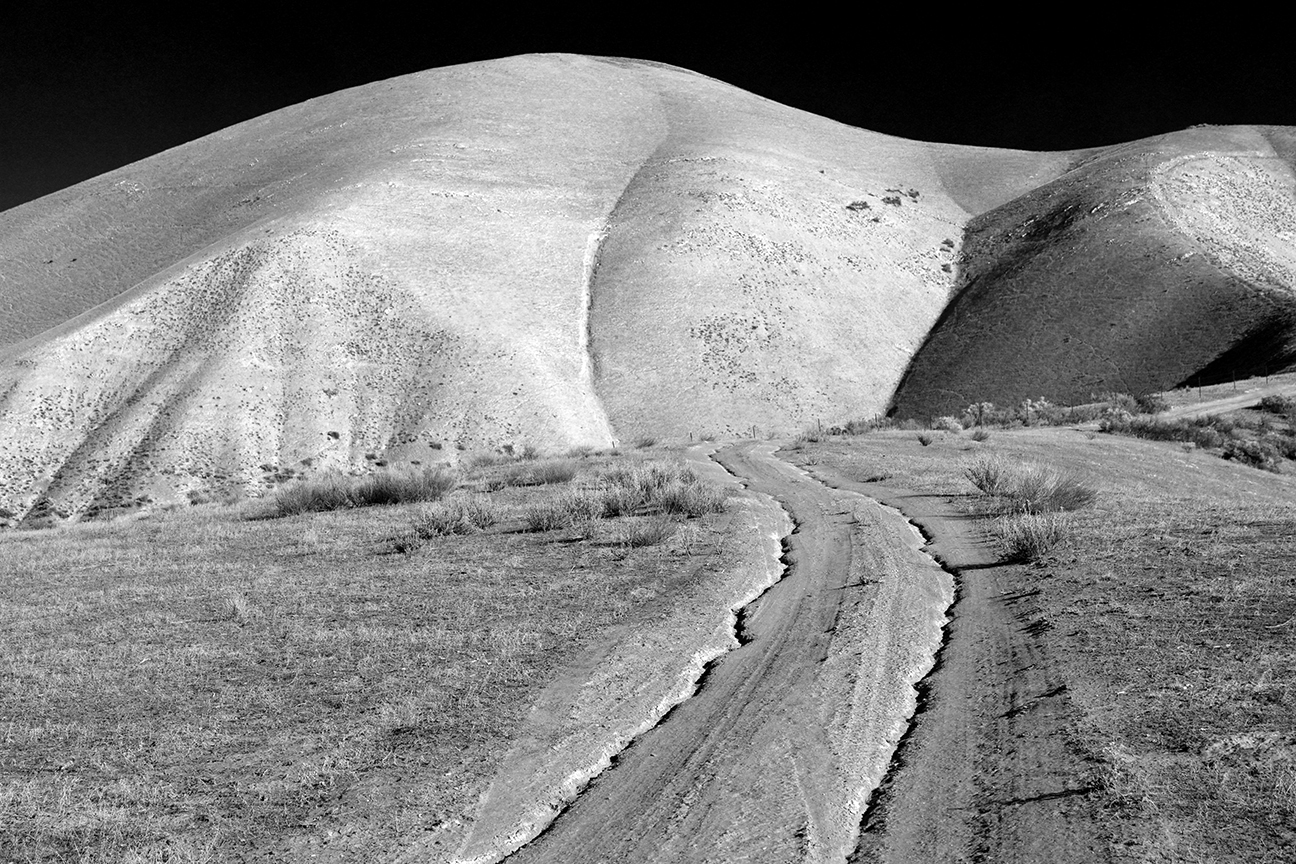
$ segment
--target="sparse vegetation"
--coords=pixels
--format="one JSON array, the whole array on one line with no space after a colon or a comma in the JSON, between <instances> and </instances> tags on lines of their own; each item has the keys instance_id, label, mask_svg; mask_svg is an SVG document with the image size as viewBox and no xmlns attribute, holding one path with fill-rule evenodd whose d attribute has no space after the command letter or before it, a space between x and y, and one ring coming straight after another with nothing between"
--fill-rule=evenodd
<instances>
[{"instance_id":1,"label":"sparse vegetation","mask_svg":"<svg viewBox=\"0 0 1296 864\"><path fill-rule=\"evenodd\" d=\"M1099 427L1101 432L1126 435L1154 440L1188 442L1199 448L1218 451L1222 457L1276 473L1281 473L1284 460L1296 459L1296 427L1275 425L1266 413L1257 418L1240 412L1228 415L1212 415L1187 419L1171 420L1116 414L1104 418Z\"/></svg>"},{"instance_id":2,"label":"sparse vegetation","mask_svg":"<svg viewBox=\"0 0 1296 864\"><path fill-rule=\"evenodd\" d=\"M570 458L527 461L509 465L492 475L486 482L487 491L494 491L509 486L530 486L566 483L577 475L579 468L577 460Z\"/></svg>"},{"instance_id":3,"label":"sparse vegetation","mask_svg":"<svg viewBox=\"0 0 1296 864\"><path fill-rule=\"evenodd\" d=\"M424 538L450 535L474 533L492 526L500 520L502 509L487 495L474 495L457 498L434 504L424 509L415 520L412 527L417 535Z\"/></svg>"},{"instance_id":4,"label":"sparse vegetation","mask_svg":"<svg viewBox=\"0 0 1296 864\"><path fill-rule=\"evenodd\" d=\"M667 515L654 515L625 521L614 528L612 534L613 542L623 547L634 548L658 545L667 539L676 530L678 523Z\"/></svg>"},{"instance_id":5,"label":"sparse vegetation","mask_svg":"<svg viewBox=\"0 0 1296 864\"><path fill-rule=\"evenodd\" d=\"M257 855L291 861L298 843L317 830L344 830L375 861L421 829L428 811L463 812L480 797L527 706L578 647L645 608L649 620L713 570L685 556L718 554L718 534L683 530L683 521L647 501L671 500L681 486L702 494L710 487L683 464L658 461L607 466L587 487L507 487L492 495L454 493L424 506L364 508L360 502L404 497L364 491L361 477L324 476L301 484L334 509L302 520L246 520L243 511L207 504L136 518L0 534L0 651L13 675L0 690L0 737L7 762L0 776L0 861L218 861ZM571 501L578 516L612 518L595 542L553 543L526 532L481 530L546 498ZM483 471L512 466L505 458Z\"/></svg>"},{"instance_id":6,"label":"sparse vegetation","mask_svg":"<svg viewBox=\"0 0 1296 864\"><path fill-rule=\"evenodd\" d=\"M990 455L977 458L964 469L965 476L982 492L999 500L1012 512L1027 514L1041 514L1077 510L1092 504L1096 497L1096 491L1075 474L1035 463L1011 461L1000 455Z\"/></svg>"},{"instance_id":7,"label":"sparse vegetation","mask_svg":"<svg viewBox=\"0 0 1296 864\"><path fill-rule=\"evenodd\" d=\"M435 501L455 486L457 481L454 473L441 469L428 468L400 470L386 469L367 475L355 477L333 472L298 482L280 489L268 499L268 506L260 515L279 517L304 513L429 501Z\"/></svg>"},{"instance_id":8,"label":"sparse vegetation","mask_svg":"<svg viewBox=\"0 0 1296 864\"><path fill-rule=\"evenodd\" d=\"M1056 511L1005 514L995 518L991 524L992 531L998 538L1007 561L1018 562L1033 562L1039 560L1070 535L1072 529L1071 518L1067 513Z\"/></svg>"}]
</instances>

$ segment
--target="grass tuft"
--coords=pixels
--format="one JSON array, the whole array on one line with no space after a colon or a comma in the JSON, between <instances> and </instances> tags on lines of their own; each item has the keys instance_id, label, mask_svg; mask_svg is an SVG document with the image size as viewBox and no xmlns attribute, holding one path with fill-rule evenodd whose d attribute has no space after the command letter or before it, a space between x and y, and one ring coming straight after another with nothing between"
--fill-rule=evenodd
<instances>
[{"instance_id":1,"label":"grass tuft","mask_svg":"<svg viewBox=\"0 0 1296 864\"><path fill-rule=\"evenodd\" d=\"M1072 529L1071 517L1067 513L1056 511L1045 512L1004 514L992 522L992 530L999 539L1007 561L1017 562L1033 562L1038 560L1070 536Z\"/></svg>"},{"instance_id":2,"label":"grass tuft","mask_svg":"<svg viewBox=\"0 0 1296 864\"><path fill-rule=\"evenodd\" d=\"M412 525L413 531L422 538L476 533L497 523L501 517L501 507L486 496L471 496L434 504L425 509Z\"/></svg>"},{"instance_id":3,"label":"grass tuft","mask_svg":"<svg viewBox=\"0 0 1296 864\"><path fill-rule=\"evenodd\" d=\"M268 515L279 517L304 513L437 500L455 486L456 478L453 473L440 469L406 470L387 469L364 477L349 477L336 472L301 481L278 491L270 498Z\"/></svg>"},{"instance_id":4,"label":"grass tuft","mask_svg":"<svg viewBox=\"0 0 1296 864\"><path fill-rule=\"evenodd\" d=\"M965 476L979 489L988 495L1004 500L1012 510L1022 513L1037 514L1080 509L1093 503L1098 493L1075 474L1032 463L1011 462L999 455L986 455L975 460L964 469Z\"/></svg>"},{"instance_id":5,"label":"grass tuft","mask_svg":"<svg viewBox=\"0 0 1296 864\"><path fill-rule=\"evenodd\" d=\"M656 515L639 519L631 520L617 526L612 533L613 542L624 547L633 548L656 545L668 539L674 532L678 524L675 520L665 515Z\"/></svg>"}]
</instances>

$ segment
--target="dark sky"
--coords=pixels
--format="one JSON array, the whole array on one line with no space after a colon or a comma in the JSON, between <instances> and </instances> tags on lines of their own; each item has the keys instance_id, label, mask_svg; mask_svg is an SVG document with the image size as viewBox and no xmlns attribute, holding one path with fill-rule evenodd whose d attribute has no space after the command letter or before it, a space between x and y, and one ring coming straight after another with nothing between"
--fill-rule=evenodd
<instances>
[{"instance_id":1,"label":"dark sky","mask_svg":"<svg viewBox=\"0 0 1296 864\"><path fill-rule=\"evenodd\" d=\"M1296 67L1286 46L1268 52L1253 41L1204 43L1205 34L1167 45L1107 36L1058 42L1054 36L989 38L926 8L897 23L864 32L824 13L806 12L800 25L777 19L708 20L686 17L687 6L633 7L644 20L619 26L610 18L515 17L497 5L476 18L449 21L431 4L425 13L397 16L383 3L363 17L355 4L336 18L320 11L297 20L223 11L224 7L174 7L183 17L74 13L18 3L0 10L0 211L256 115L339 89L428 68L531 52L557 51L654 59L693 69L778 101L864 128L917 139L1029 149L1068 149L1114 143L1204 123L1265 123L1296 126Z\"/></svg>"}]
</instances>

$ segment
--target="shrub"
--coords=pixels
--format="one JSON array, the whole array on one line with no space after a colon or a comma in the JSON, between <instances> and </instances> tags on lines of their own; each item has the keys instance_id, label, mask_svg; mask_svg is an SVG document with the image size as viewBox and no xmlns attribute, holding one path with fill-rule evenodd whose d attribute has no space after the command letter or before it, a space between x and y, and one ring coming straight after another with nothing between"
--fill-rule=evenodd
<instances>
[{"instance_id":1,"label":"shrub","mask_svg":"<svg viewBox=\"0 0 1296 864\"><path fill-rule=\"evenodd\" d=\"M286 486L277 492L270 501L271 515L282 516L349 508L437 500L455 486L456 478L452 473L441 469L401 470L390 469L356 479L334 472Z\"/></svg>"},{"instance_id":2,"label":"shrub","mask_svg":"<svg viewBox=\"0 0 1296 864\"><path fill-rule=\"evenodd\" d=\"M499 522L501 508L486 496L470 496L432 505L423 511L411 527L420 538L450 535L475 533Z\"/></svg>"},{"instance_id":3,"label":"shrub","mask_svg":"<svg viewBox=\"0 0 1296 864\"><path fill-rule=\"evenodd\" d=\"M612 540L619 545L632 548L655 545L664 541L674 532L677 524L672 518L664 515L658 515L629 521L615 527L612 534Z\"/></svg>"},{"instance_id":4,"label":"shrub","mask_svg":"<svg viewBox=\"0 0 1296 864\"><path fill-rule=\"evenodd\" d=\"M1257 406L1258 410L1296 419L1296 399L1279 395L1267 395L1261 399Z\"/></svg>"},{"instance_id":5,"label":"shrub","mask_svg":"<svg viewBox=\"0 0 1296 864\"><path fill-rule=\"evenodd\" d=\"M1070 536L1072 525L1069 515L1059 512L1021 513L1001 516L993 522L992 529L999 540L1007 561L1030 562L1038 560Z\"/></svg>"},{"instance_id":6,"label":"shrub","mask_svg":"<svg viewBox=\"0 0 1296 864\"><path fill-rule=\"evenodd\" d=\"M456 485L456 477L450 472L439 468L409 471L387 470L360 478L353 488L353 506L357 507L406 503L437 500Z\"/></svg>"},{"instance_id":7,"label":"shrub","mask_svg":"<svg viewBox=\"0 0 1296 864\"><path fill-rule=\"evenodd\" d=\"M965 476L979 489L987 495L998 496L1007 486L1007 476L1010 464L1002 456L996 455L979 457L964 469Z\"/></svg>"},{"instance_id":8,"label":"shrub","mask_svg":"<svg viewBox=\"0 0 1296 864\"><path fill-rule=\"evenodd\" d=\"M1096 491L1086 485L1075 475L1039 465L1018 466L1010 475L1011 480L1005 495L1015 508L1026 513L1044 513L1075 510L1090 505L1096 498Z\"/></svg>"},{"instance_id":9,"label":"shrub","mask_svg":"<svg viewBox=\"0 0 1296 864\"><path fill-rule=\"evenodd\" d=\"M1096 491L1080 480L1076 475L1041 465L1010 462L1001 455L982 456L963 469L966 477L979 489L989 495L1004 500L1013 511L1033 514L1075 510L1090 505L1096 498Z\"/></svg>"},{"instance_id":10,"label":"shrub","mask_svg":"<svg viewBox=\"0 0 1296 864\"><path fill-rule=\"evenodd\" d=\"M709 484L676 482L662 488L649 502L661 508L662 513L683 515L689 517L697 517L709 513L722 512L726 508L728 495L724 490Z\"/></svg>"},{"instance_id":11,"label":"shrub","mask_svg":"<svg viewBox=\"0 0 1296 864\"><path fill-rule=\"evenodd\" d=\"M841 427L835 427L833 431L838 434L858 435L877 430L893 428L896 424L893 418L878 415L870 419L853 419L848 421Z\"/></svg>"},{"instance_id":12,"label":"shrub","mask_svg":"<svg viewBox=\"0 0 1296 864\"><path fill-rule=\"evenodd\" d=\"M317 512L347 508L353 506L350 492L353 479L337 473L331 473L298 482L278 490L270 500L272 515L279 516L295 515L307 512Z\"/></svg>"},{"instance_id":13,"label":"shrub","mask_svg":"<svg viewBox=\"0 0 1296 864\"><path fill-rule=\"evenodd\" d=\"M652 436L641 436L635 440L634 445L635 449L647 449L657 445L657 439Z\"/></svg>"},{"instance_id":14,"label":"shrub","mask_svg":"<svg viewBox=\"0 0 1296 864\"><path fill-rule=\"evenodd\" d=\"M991 437L990 431L983 427L978 426L970 435L971 439L978 442L983 442L987 440Z\"/></svg>"},{"instance_id":15,"label":"shrub","mask_svg":"<svg viewBox=\"0 0 1296 864\"><path fill-rule=\"evenodd\" d=\"M1203 417L1190 420L1168 421L1145 417L1135 417L1122 413L1104 417L1099 424L1100 431L1111 434L1122 434L1154 440L1171 441L1189 441L1203 448L1217 448L1222 446L1235 425L1219 417Z\"/></svg>"},{"instance_id":16,"label":"shrub","mask_svg":"<svg viewBox=\"0 0 1296 864\"><path fill-rule=\"evenodd\" d=\"M603 510L603 502L598 490L579 489L567 491L553 498L529 506L523 513L523 519L529 531L545 531L565 528L577 523L601 517Z\"/></svg>"},{"instance_id":17,"label":"shrub","mask_svg":"<svg viewBox=\"0 0 1296 864\"><path fill-rule=\"evenodd\" d=\"M1280 462L1282 455L1277 448L1264 441L1234 439L1225 442L1222 455L1226 459L1235 460L1251 466L1276 473L1281 473Z\"/></svg>"},{"instance_id":18,"label":"shrub","mask_svg":"<svg viewBox=\"0 0 1296 864\"><path fill-rule=\"evenodd\" d=\"M1136 398L1137 409L1142 413L1155 415L1169 410L1169 404L1161 394L1145 394Z\"/></svg>"},{"instance_id":19,"label":"shrub","mask_svg":"<svg viewBox=\"0 0 1296 864\"><path fill-rule=\"evenodd\" d=\"M938 430L948 431L956 433L963 431L963 426L958 419L952 416L942 416L934 419L931 423L931 429Z\"/></svg>"}]
</instances>

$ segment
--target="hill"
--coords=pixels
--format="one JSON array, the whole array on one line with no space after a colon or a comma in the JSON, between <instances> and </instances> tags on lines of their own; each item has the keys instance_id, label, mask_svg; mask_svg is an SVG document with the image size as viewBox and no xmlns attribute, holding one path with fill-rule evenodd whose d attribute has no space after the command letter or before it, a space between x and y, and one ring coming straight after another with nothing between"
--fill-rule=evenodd
<instances>
[{"instance_id":1,"label":"hill","mask_svg":"<svg viewBox=\"0 0 1296 864\"><path fill-rule=\"evenodd\" d=\"M1102 150L1053 181L971 220L965 231L958 292L911 363L893 401L893 414L919 417L953 413L982 400L1011 404L1040 396L1073 404L1106 392L1149 393L1183 384L1212 383L1268 374L1290 366L1296 358L1296 208L1292 130L1269 127L1210 127L1193 129Z\"/></svg>"},{"instance_id":2,"label":"hill","mask_svg":"<svg viewBox=\"0 0 1296 864\"><path fill-rule=\"evenodd\" d=\"M256 493L287 472L334 466L356 471L371 461L455 461L458 451L528 444L551 448L611 445L619 436L721 434L758 424L767 430L879 411L950 293L960 228L971 212L1002 202L1059 172L1063 157L920 144L845 127L683 70L645 62L555 55L519 57L430 71L336 93L257 118L1 214L0 357L0 508L30 522L235 488Z\"/></svg>"},{"instance_id":3,"label":"hill","mask_svg":"<svg viewBox=\"0 0 1296 864\"><path fill-rule=\"evenodd\" d=\"M1293 131L1262 127L1195 129L1116 147L1054 154L911 142L815 117L689 71L645 61L565 55L529 55L422 72L331 94L257 118L0 214L0 521L33 525L144 504L263 492L290 476L332 468L361 473L374 464L454 463L473 450L600 448L635 439L778 434L885 412L920 417L956 411L973 401L1076 400L1104 390L1150 391L1191 379L1217 380L1292 363Z\"/></svg>"}]
</instances>

